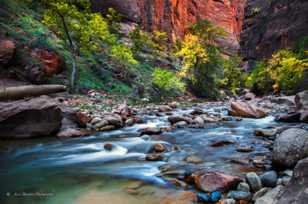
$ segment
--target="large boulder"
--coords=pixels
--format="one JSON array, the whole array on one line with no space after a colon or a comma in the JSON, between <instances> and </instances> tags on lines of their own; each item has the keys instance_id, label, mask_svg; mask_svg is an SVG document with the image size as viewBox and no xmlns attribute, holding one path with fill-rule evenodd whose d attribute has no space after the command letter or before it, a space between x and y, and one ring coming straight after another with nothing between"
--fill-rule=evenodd
<instances>
[{"instance_id":1,"label":"large boulder","mask_svg":"<svg viewBox=\"0 0 308 204\"><path fill-rule=\"evenodd\" d=\"M306 204L308 200L308 158L299 161L296 166L294 170L293 176L290 182L286 187L281 194L277 203L282 204L291 204L289 203L296 204Z\"/></svg>"},{"instance_id":2,"label":"large boulder","mask_svg":"<svg viewBox=\"0 0 308 204\"><path fill-rule=\"evenodd\" d=\"M265 111L259 108L244 102L238 101L234 102L231 102L230 108L229 111L229 115L242 117L249 118L261 118L266 117L267 113L266 115Z\"/></svg>"},{"instance_id":3,"label":"large boulder","mask_svg":"<svg viewBox=\"0 0 308 204\"><path fill-rule=\"evenodd\" d=\"M308 156L308 131L307 131L303 129L295 128L291 128L286 130L279 135L277 137L274 143L273 154L273 162L276 166L289 167L293 167L299 160L304 158Z\"/></svg>"},{"instance_id":4,"label":"large boulder","mask_svg":"<svg viewBox=\"0 0 308 204\"><path fill-rule=\"evenodd\" d=\"M9 40L0 40L0 64L3 65L7 64L12 58L15 51L15 43L13 41Z\"/></svg>"},{"instance_id":5,"label":"large boulder","mask_svg":"<svg viewBox=\"0 0 308 204\"><path fill-rule=\"evenodd\" d=\"M62 117L60 108L58 106L57 102L51 98L46 96L41 96L41 97L25 100L21 100L9 102L0 102L0 138L27 138L43 136L47 136L57 132L60 129Z\"/></svg>"}]
</instances>

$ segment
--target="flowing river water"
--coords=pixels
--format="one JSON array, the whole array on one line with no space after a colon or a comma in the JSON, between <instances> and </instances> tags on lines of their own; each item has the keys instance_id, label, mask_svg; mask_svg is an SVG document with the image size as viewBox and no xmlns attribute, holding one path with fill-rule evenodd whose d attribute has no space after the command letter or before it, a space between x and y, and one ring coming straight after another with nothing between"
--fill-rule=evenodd
<instances>
[{"instance_id":1,"label":"flowing river water","mask_svg":"<svg viewBox=\"0 0 308 204\"><path fill-rule=\"evenodd\" d=\"M10 141L0 141L0 157L1 165L0 174L1 184L0 188L1 198L1 203L6 204L32 203L65 204L75 203L80 204L92 203L109 204L142 204L161 203L165 197L181 189L173 185L172 178L179 177L187 171L205 170L222 172L231 175L242 175L253 168L249 163L249 159L270 155L268 141L254 135L254 129L272 127L284 125L275 122L272 116L261 119L244 119L240 121L234 120L216 123L207 123L205 127L201 129L185 128L177 129L154 136L139 136L138 130L147 127L166 127L170 126L166 115L162 114L161 116L149 115L144 115L145 123L115 131L99 133L89 137L61 139L51 138ZM163 143L168 150L163 155L163 161L146 161L145 157L155 143ZM202 105L203 110L209 114L227 115L226 106L214 104ZM236 151L238 145L253 145L254 151L247 153L243 153ZM185 158L192 155L202 158L202 162L197 164L187 162ZM211 147L212 142L227 140L235 143L218 147ZM192 112L193 108L177 109L173 111L174 115ZM111 151L105 150L104 145L112 143L114 147ZM187 186L188 191L196 191L192 186Z\"/></svg>"}]
</instances>

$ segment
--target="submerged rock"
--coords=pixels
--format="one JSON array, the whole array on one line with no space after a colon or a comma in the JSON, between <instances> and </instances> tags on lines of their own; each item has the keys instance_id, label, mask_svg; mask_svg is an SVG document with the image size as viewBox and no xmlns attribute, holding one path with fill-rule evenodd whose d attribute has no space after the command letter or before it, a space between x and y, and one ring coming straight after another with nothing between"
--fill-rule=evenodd
<instances>
[{"instance_id":1,"label":"submerged rock","mask_svg":"<svg viewBox=\"0 0 308 204\"><path fill-rule=\"evenodd\" d=\"M224 175L224 174L217 172L205 172L207 173L202 173L195 175L194 176L194 181L198 189L199 189L205 192L210 192L219 191L223 192L227 191L231 188L236 186L240 181L241 180L239 177L233 176Z\"/></svg>"},{"instance_id":2,"label":"submerged rock","mask_svg":"<svg viewBox=\"0 0 308 204\"><path fill-rule=\"evenodd\" d=\"M145 128L138 131L142 134L140 135L156 135L162 133L161 129L157 127L147 127L149 128Z\"/></svg>"},{"instance_id":3,"label":"submerged rock","mask_svg":"<svg viewBox=\"0 0 308 204\"><path fill-rule=\"evenodd\" d=\"M0 138L27 138L43 136L47 136L55 133L59 130L61 126L62 114L57 102L51 98L46 96L39 97L25 100L21 100L9 102L0 102Z\"/></svg>"},{"instance_id":4,"label":"submerged rock","mask_svg":"<svg viewBox=\"0 0 308 204\"><path fill-rule=\"evenodd\" d=\"M275 129L262 129L260 128L255 130L255 134L256 136L271 137L276 135L277 134L277 130Z\"/></svg>"},{"instance_id":5,"label":"submerged rock","mask_svg":"<svg viewBox=\"0 0 308 204\"><path fill-rule=\"evenodd\" d=\"M308 156L308 131L303 129L295 128L291 128L287 130L286 130L279 135L277 137L274 143L273 156L273 163L277 166L287 167L291 167L295 165L299 160L304 158Z\"/></svg>"}]
</instances>

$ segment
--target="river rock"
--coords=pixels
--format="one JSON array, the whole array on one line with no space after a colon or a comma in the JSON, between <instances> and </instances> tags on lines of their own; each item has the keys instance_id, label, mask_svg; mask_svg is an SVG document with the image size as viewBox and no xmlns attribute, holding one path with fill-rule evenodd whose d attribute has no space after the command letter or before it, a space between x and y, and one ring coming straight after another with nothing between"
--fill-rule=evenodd
<instances>
[{"instance_id":1,"label":"river rock","mask_svg":"<svg viewBox=\"0 0 308 204\"><path fill-rule=\"evenodd\" d=\"M203 118L198 116L199 117L196 117L193 121L193 122L195 125L195 127L199 128L203 128L205 123L204 122Z\"/></svg>"},{"instance_id":2,"label":"river rock","mask_svg":"<svg viewBox=\"0 0 308 204\"><path fill-rule=\"evenodd\" d=\"M162 161L163 160L163 156L160 154L147 154L145 158L147 161Z\"/></svg>"},{"instance_id":3,"label":"river rock","mask_svg":"<svg viewBox=\"0 0 308 204\"><path fill-rule=\"evenodd\" d=\"M256 192L262 188L262 183L260 178L256 173L252 172L246 174L246 178L247 182L252 190L255 192Z\"/></svg>"},{"instance_id":4,"label":"river rock","mask_svg":"<svg viewBox=\"0 0 308 204\"><path fill-rule=\"evenodd\" d=\"M301 92L296 94L295 98L295 102L297 110L308 110L308 90Z\"/></svg>"},{"instance_id":5,"label":"river rock","mask_svg":"<svg viewBox=\"0 0 308 204\"><path fill-rule=\"evenodd\" d=\"M142 134L140 135L157 135L161 133L162 133L161 129L157 127L149 127L147 128L141 129L138 131Z\"/></svg>"},{"instance_id":6,"label":"river rock","mask_svg":"<svg viewBox=\"0 0 308 204\"><path fill-rule=\"evenodd\" d=\"M47 136L57 132L61 126L62 114L57 102L51 98L47 96L42 96L36 98L7 102L0 102L0 138L27 138L43 136Z\"/></svg>"},{"instance_id":7,"label":"river rock","mask_svg":"<svg viewBox=\"0 0 308 204\"><path fill-rule=\"evenodd\" d=\"M249 184L245 183L246 182L242 182L238 184L237 189L239 191L250 192L250 188Z\"/></svg>"},{"instance_id":8,"label":"river rock","mask_svg":"<svg viewBox=\"0 0 308 204\"><path fill-rule=\"evenodd\" d=\"M304 158L308 156L308 131L303 129L295 128L291 128L284 131L279 135L276 138L275 143L274 141L273 156L273 163L278 166L287 167L291 167L295 165L299 160Z\"/></svg>"},{"instance_id":9,"label":"river rock","mask_svg":"<svg viewBox=\"0 0 308 204\"><path fill-rule=\"evenodd\" d=\"M87 136L91 134L91 132L89 131L76 129L72 128L68 128L68 129L63 130L57 133L57 137L61 138L74 137L78 137Z\"/></svg>"},{"instance_id":10,"label":"river rock","mask_svg":"<svg viewBox=\"0 0 308 204\"><path fill-rule=\"evenodd\" d=\"M218 141L214 141L211 145L211 147L219 147L227 145L233 144L236 142L229 140L220 140Z\"/></svg>"},{"instance_id":11,"label":"river rock","mask_svg":"<svg viewBox=\"0 0 308 204\"><path fill-rule=\"evenodd\" d=\"M192 119L187 117L181 116L170 116L169 115L168 120L172 125L179 122L184 121L189 124L192 123Z\"/></svg>"},{"instance_id":12,"label":"river rock","mask_svg":"<svg viewBox=\"0 0 308 204\"><path fill-rule=\"evenodd\" d=\"M239 152L252 152L254 149L254 147L249 145L242 145L238 146L236 150Z\"/></svg>"},{"instance_id":13,"label":"river rock","mask_svg":"<svg viewBox=\"0 0 308 204\"><path fill-rule=\"evenodd\" d=\"M294 171L293 176L290 182L285 188L281 194L277 204L288 204L292 203L297 204L306 204L308 199L308 170L307 172L308 166L308 158L299 161L295 167Z\"/></svg>"},{"instance_id":14,"label":"river rock","mask_svg":"<svg viewBox=\"0 0 308 204\"><path fill-rule=\"evenodd\" d=\"M256 198L255 204L283 204L280 202L278 202L279 197L283 189L283 187L279 185L280 186L275 187L274 189L270 190L264 195L261 197L257 199ZM290 204L289 202L288 204Z\"/></svg>"},{"instance_id":15,"label":"river rock","mask_svg":"<svg viewBox=\"0 0 308 204\"><path fill-rule=\"evenodd\" d=\"M15 51L15 43L11 40L6 40L2 39L1 41L0 39L0 64L2 65L6 65L12 58Z\"/></svg>"},{"instance_id":16,"label":"river rock","mask_svg":"<svg viewBox=\"0 0 308 204\"><path fill-rule=\"evenodd\" d=\"M265 187L274 187L276 186L278 177L276 172L274 171L271 171L263 173L260 177L262 184Z\"/></svg>"},{"instance_id":17,"label":"river rock","mask_svg":"<svg viewBox=\"0 0 308 204\"><path fill-rule=\"evenodd\" d=\"M110 123L106 120L100 120L100 121L94 124L94 126L97 130L98 129L102 128L108 125Z\"/></svg>"},{"instance_id":18,"label":"river rock","mask_svg":"<svg viewBox=\"0 0 308 204\"><path fill-rule=\"evenodd\" d=\"M256 192L253 196L252 200L255 201L266 194L270 189L271 188L265 188L267 187L263 188Z\"/></svg>"},{"instance_id":19,"label":"river rock","mask_svg":"<svg viewBox=\"0 0 308 204\"><path fill-rule=\"evenodd\" d=\"M203 162L203 160L199 157L195 155L192 155L185 158L185 160L186 162L191 163L198 164Z\"/></svg>"},{"instance_id":20,"label":"river rock","mask_svg":"<svg viewBox=\"0 0 308 204\"><path fill-rule=\"evenodd\" d=\"M221 204L236 204L236 200L232 199L225 199L221 201Z\"/></svg>"},{"instance_id":21,"label":"river rock","mask_svg":"<svg viewBox=\"0 0 308 204\"><path fill-rule=\"evenodd\" d=\"M291 122L289 123L293 122L295 123L296 122L300 122L301 113L297 112L293 112L285 114L280 114L276 116L275 120L278 122Z\"/></svg>"},{"instance_id":22,"label":"river rock","mask_svg":"<svg viewBox=\"0 0 308 204\"><path fill-rule=\"evenodd\" d=\"M109 115L104 115L103 119L109 122L107 123L110 125L116 126L115 127L119 128L123 127L123 123L122 118L120 115L116 114L107 114Z\"/></svg>"},{"instance_id":23,"label":"river rock","mask_svg":"<svg viewBox=\"0 0 308 204\"><path fill-rule=\"evenodd\" d=\"M172 108L170 106L166 105L161 105L157 107L157 110L160 112L168 112L172 111Z\"/></svg>"},{"instance_id":24,"label":"river rock","mask_svg":"<svg viewBox=\"0 0 308 204\"><path fill-rule=\"evenodd\" d=\"M245 100L252 100L256 97L254 93L250 92L246 93L244 96Z\"/></svg>"},{"instance_id":25,"label":"river rock","mask_svg":"<svg viewBox=\"0 0 308 204\"><path fill-rule=\"evenodd\" d=\"M308 123L308 90L301 92L296 95L295 97L295 101L296 107L298 111L301 115L300 117L300 121L303 122Z\"/></svg>"},{"instance_id":26,"label":"river rock","mask_svg":"<svg viewBox=\"0 0 308 204\"><path fill-rule=\"evenodd\" d=\"M204 113L204 111L200 108L196 108L189 114L194 115L200 115Z\"/></svg>"},{"instance_id":27,"label":"river rock","mask_svg":"<svg viewBox=\"0 0 308 204\"><path fill-rule=\"evenodd\" d=\"M256 136L271 137L276 135L277 134L277 130L275 129L262 129L260 128L255 130L255 134Z\"/></svg>"},{"instance_id":28,"label":"river rock","mask_svg":"<svg viewBox=\"0 0 308 204\"><path fill-rule=\"evenodd\" d=\"M235 186L239 183L241 179L239 177L226 175L218 172L207 172L203 173L200 173L196 175L194 175L194 181L198 189L199 189L205 192L209 192L220 191L224 192L227 191Z\"/></svg>"},{"instance_id":29,"label":"river rock","mask_svg":"<svg viewBox=\"0 0 308 204\"><path fill-rule=\"evenodd\" d=\"M154 144L153 148L154 152L159 153L164 152L166 149L164 145L160 143L155 143L157 144Z\"/></svg>"},{"instance_id":30,"label":"river rock","mask_svg":"<svg viewBox=\"0 0 308 204\"><path fill-rule=\"evenodd\" d=\"M175 127L178 128L183 128L187 126L188 125L186 121L180 121L172 125Z\"/></svg>"},{"instance_id":31,"label":"river rock","mask_svg":"<svg viewBox=\"0 0 308 204\"><path fill-rule=\"evenodd\" d=\"M235 101L237 102L231 102L231 107L229 110L229 115L242 117L247 118L262 118L266 116L268 116L267 115L264 110L261 109L247 103L239 101Z\"/></svg>"},{"instance_id":32,"label":"river rock","mask_svg":"<svg viewBox=\"0 0 308 204\"><path fill-rule=\"evenodd\" d=\"M251 198L251 194L250 192L240 191L230 191L227 195L228 198L231 198L237 200L242 200L249 201Z\"/></svg>"}]
</instances>

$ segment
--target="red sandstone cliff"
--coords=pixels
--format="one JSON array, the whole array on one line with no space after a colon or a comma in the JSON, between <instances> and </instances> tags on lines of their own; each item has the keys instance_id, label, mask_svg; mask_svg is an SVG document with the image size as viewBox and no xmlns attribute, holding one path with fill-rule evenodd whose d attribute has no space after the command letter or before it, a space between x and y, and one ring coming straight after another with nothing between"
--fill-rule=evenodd
<instances>
[{"instance_id":1,"label":"red sandstone cliff","mask_svg":"<svg viewBox=\"0 0 308 204\"><path fill-rule=\"evenodd\" d=\"M95 10L100 10L102 11L108 7L112 7L123 14L128 20L132 20L142 25L145 30L160 30L168 33L171 39L175 39L176 36L183 37L186 31L188 26L196 22L198 18L202 19L206 19L225 29L228 34L227 38L221 40L220 44L224 45L230 51L235 51L239 49L239 38L242 27L242 24L244 16L244 9L246 0L92 0L92 3Z\"/></svg>"}]
</instances>

